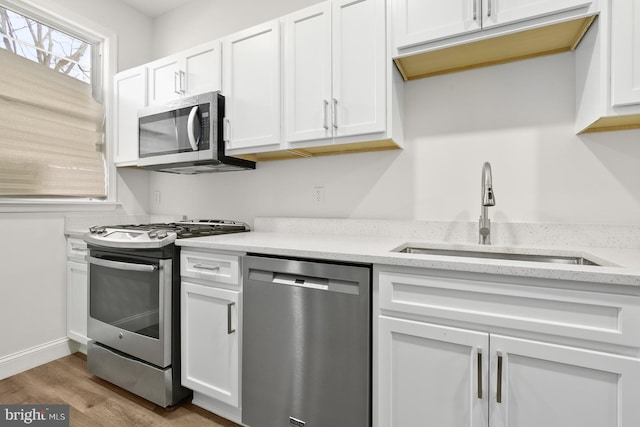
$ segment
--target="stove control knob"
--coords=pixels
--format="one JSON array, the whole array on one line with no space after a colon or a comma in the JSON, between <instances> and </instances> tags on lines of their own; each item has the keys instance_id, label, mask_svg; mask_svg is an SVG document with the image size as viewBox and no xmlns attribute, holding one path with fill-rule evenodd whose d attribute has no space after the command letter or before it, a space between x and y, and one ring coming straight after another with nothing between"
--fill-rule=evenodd
<instances>
[{"instance_id":1,"label":"stove control knob","mask_svg":"<svg viewBox=\"0 0 640 427\"><path fill-rule=\"evenodd\" d=\"M159 230L157 233L158 240L159 239L163 239L167 237L167 232L164 230Z\"/></svg>"},{"instance_id":2,"label":"stove control knob","mask_svg":"<svg viewBox=\"0 0 640 427\"><path fill-rule=\"evenodd\" d=\"M148 232L148 237L152 239L157 237L157 232L156 230L152 230Z\"/></svg>"}]
</instances>

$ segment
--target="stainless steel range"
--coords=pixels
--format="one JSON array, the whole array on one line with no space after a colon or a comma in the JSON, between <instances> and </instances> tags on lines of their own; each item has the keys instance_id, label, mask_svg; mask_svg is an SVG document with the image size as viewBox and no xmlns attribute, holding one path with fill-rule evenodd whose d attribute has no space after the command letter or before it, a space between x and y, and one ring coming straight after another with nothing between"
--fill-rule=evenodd
<instances>
[{"instance_id":1,"label":"stainless steel range","mask_svg":"<svg viewBox=\"0 0 640 427\"><path fill-rule=\"evenodd\" d=\"M249 225L240 222L221 220L193 220L164 224L101 226L92 227L84 238L88 245L88 335L90 339L87 350L87 363L89 372L145 398L163 407L172 406L188 396L191 391L180 386L180 286L179 247L174 244L176 239L216 235L249 231Z\"/></svg>"}]
</instances>

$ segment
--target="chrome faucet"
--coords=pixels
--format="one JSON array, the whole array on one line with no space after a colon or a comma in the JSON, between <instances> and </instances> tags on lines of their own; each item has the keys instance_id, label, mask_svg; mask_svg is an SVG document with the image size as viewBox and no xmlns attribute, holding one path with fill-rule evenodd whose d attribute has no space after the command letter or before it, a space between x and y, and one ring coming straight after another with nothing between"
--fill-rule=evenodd
<instances>
[{"instance_id":1,"label":"chrome faucet","mask_svg":"<svg viewBox=\"0 0 640 427\"><path fill-rule=\"evenodd\" d=\"M479 244L486 245L491 245L490 236L490 220L488 214L488 207L495 206L495 199L492 184L492 174L490 162L485 162L482 169L481 190L481 213L479 221Z\"/></svg>"}]
</instances>

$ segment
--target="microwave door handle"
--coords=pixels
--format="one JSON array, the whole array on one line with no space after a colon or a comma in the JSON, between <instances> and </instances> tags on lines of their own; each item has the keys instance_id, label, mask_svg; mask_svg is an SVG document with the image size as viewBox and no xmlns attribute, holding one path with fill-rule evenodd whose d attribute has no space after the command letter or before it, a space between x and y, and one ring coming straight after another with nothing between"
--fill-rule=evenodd
<instances>
[{"instance_id":1,"label":"microwave door handle","mask_svg":"<svg viewBox=\"0 0 640 427\"><path fill-rule=\"evenodd\" d=\"M107 260L93 257L87 257L88 262L91 264L97 265L109 268L113 268L121 270L132 271L148 272L152 272L158 269L158 266L154 265L146 264L139 264L123 262Z\"/></svg>"},{"instance_id":2,"label":"microwave door handle","mask_svg":"<svg viewBox=\"0 0 640 427\"><path fill-rule=\"evenodd\" d=\"M188 139L190 144L193 151L197 151L198 149L199 138L196 138L195 133L195 127L197 116L199 106L194 106L191 110L188 117L187 132ZM198 125L199 128L199 122Z\"/></svg>"}]
</instances>

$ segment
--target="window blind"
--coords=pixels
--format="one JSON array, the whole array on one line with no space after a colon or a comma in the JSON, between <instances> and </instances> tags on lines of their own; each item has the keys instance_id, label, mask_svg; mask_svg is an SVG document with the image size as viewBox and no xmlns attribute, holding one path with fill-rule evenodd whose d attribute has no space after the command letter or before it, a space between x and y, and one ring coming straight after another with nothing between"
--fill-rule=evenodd
<instances>
[{"instance_id":1,"label":"window blind","mask_svg":"<svg viewBox=\"0 0 640 427\"><path fill-rule=\"evenodd\" d=\"M106 197L106 181L105 162L103 153L104 113L102 105L94 101L91 94L91 85L55 71L0 48L0 196L30 196L102 198Z\"/></svg>"}]
</instances>

